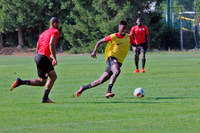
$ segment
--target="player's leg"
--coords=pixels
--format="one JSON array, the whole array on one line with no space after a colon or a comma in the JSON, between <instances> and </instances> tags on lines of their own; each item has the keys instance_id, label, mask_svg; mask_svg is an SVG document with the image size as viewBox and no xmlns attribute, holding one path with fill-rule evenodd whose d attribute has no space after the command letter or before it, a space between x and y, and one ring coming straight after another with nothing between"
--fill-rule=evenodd
<instances>
[{"instance_id":1,"label":"player's leg","mask_svg":"<svg viewBox=\"0 0 200 133\"><path fill-rule=\"evenodd\" d=\"M134 73L138 73L139 71L139 59L140 49L138 47L134 47L133 45L132 49L133 47L134 55L135 65L136 69L135 69Z\"/></svg>"},{"instance_id":2,"label":"player's leg","mask_svg":"<svg viewBox=\"0 0 200 133\"><path fill-rule=\"evenodd\" d=\"M35 61L37 68L39 79L26 80L22 80L19 78L17 78L13 85L12 85L10 89L11 91L15 88L21 86L19 85L24 85L39 86L44 86L47 80L46 81L47 77L47 72L45 71L49 69L46 69L47 65L51 64L50 60L46 57L42 55L36 54L35 59ZM53 66L49 68L51 68L50 70L54 69L53 68L53 67Z\"/></svg>"},{"instance_id":3,"label":"player's leg","mask_svg":"<svg viewBox=\"0 0 200 133\"><path fill-rule=\"evenodd\" d=\"M92 87L95 87L103 83L109 79L110 77L110 75L106 72L104 72L99 79L96 80L90 84L92 89Z\"/></svg>"},{"instance_id":4,"label":"player's leg","mask_svg":"<svg viewBox=\"0 0 200 133\"><path fill-rule=\"evenodd\" d=\"M108 80L112 74L111 69L111 58L107 58L109 59L106 61L107 66L104 72L99 79L98 79L87 85L80 87L80 88L76 93L76 95L77 97L81 95L83 91L84 91L88 89L92 88L101 84Z\"/></svg>"},{"instance_id":5,"label":"player's leg","mask_svg":"<svg viewBox=\"0 0 200 133\"><path fill-rule=\"evenodd\" d=\"M43 103L55 103L48 98L50 97L48 97L51 90L53 86L55 81L56 81L57 77L57 75L55 71L53 70L48 73L49 79L48 78L47 82L45 86L45 90L42 100Z\"/></svg>"},{"instance_id":6,"label":"player's leg","mask_svg":"<svg viewBox=\"0 0 200 133\"><path fill-rule=\"evenodd\" d=\"M112 93L112 88L115 82L121 71L120 68L121 64L117 63L115 63L111 66L111 70L113 74L111 75L110 80L108 87L108 88L107 92L105 96L107 98L112 97L116 94Z\"/></svg>"},{"instance_id":7,"label":"player's leg","mask_svg":"<svg viewBox=\"0 0 200 133\"><path fill-rule=\"evenodd\" d=\"M46 83L47 79L41 78L37 79L34 79L30 80L30 84L28 85L35 86L44 86Z\"/></svg>"},{"instance_id":8,"label":"player's leg","mask_svg":"<svg viewBox=\"0 0 200 133\"><path fill-rule=\"evenodd\" d=\"M91 88L95 87L103 83L109 79L110 78L110 74L108 72L104 72L99 79L98 79L87 85L85 85L81 87L80 87L79 91L76 92L76 95L77 97L81 95L83 91L84 91Z\"/></svg>"},{"instance_id":9,"label":"player's leg","mask_svg":"<svg viewBox=\"0 0 200 133\"><path fill-rule=\"evenodd\" d=\"M39 86L44 86L46 82L46 79L39 78L39 79L26 80L22 80L19 78L18 77L12 86L11 86L10 90L13 91L13 89L20 86L20 85L24 85Z\"/></svg>"},{"instance_id":10,"label":"player's leg","mask_svg":"<svg viewBox=\"0 0 200 133\"><path fill-rule=\"evenodd\" d=\"M141 54L142 60L142 67L141 72L144 73L145 71L144 67L145 69L146 59L146 55L147 47L147 43L143 43L145 44L142 44Z\"/></svg>"},{"instance_id":11,"label":"player's leg","mask_svg":"<svg viewBox=\"0 0 200 133\"><path fill-rule=\"evenodd\" d=\"M23 80L19 78L16 79L16 80L11 87L10 90L13 91L13 89L22 85L38 86L44 86L46 84L47 78L45 75L46 74L41 73L39 69L38 72L39 79L24 80Z\"/></svg>"}]
</instances>

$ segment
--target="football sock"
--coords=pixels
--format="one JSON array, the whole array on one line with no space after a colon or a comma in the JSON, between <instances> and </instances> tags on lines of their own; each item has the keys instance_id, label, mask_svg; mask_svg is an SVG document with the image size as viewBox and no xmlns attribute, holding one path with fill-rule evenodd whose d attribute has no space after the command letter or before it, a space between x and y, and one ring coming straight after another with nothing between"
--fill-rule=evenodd
<instances>
[{"instance_id":1,"label":"football sock","mask_svg":"<svg viewBox=\"0 0 200 133\"><path fill-rule=\"evenodd\" d=\"M85 86L82 86L82 89L83 91L93 87L90 85L92 84L89 84Z\"/></svg>"},{"instance_id":2,"label":"football sock","mask_svg":"<svg viewBox=\"0 0 200 133\"><path fill-rule=\"evenodd\" d=\"M111 93L113 85L114 84L109 84L108 87L107 93Z\"/></svg>"},{"instance_id":3,"label":"football sock","mask_svg":"<svg viewBox=\"0 0 200 133\"><path fill-rule=\"evenodd\" d=\"M145 66L146 60L144 57L142 60L142 68L146 67Z\"/></svg>"},{"instance_id":4,"label":"football sock","mask_svg":"<svg viewBox=\"0 0 200 133\"><path fill-rule=\"evenodd\" d=\"M30 80L20 80L19 78L18 83L20 85L30 85Z\"/></svg>"},{"instance_id":5,"label":"football sock","mask_svg":"<svg viewBox=\"0 0 200 133\"><path fill-rule=\"evenodd\" d=\"M139 63L139 58L137 57L135 57L135 63L136 69L139 69L138 65Z\"/></svg>"},{"instance_id":6,"label":"football sock","mask_svg":"<svg viewBox=\"0 0 200 133\"><path fill-rule=\"evenodd\" d=\"M46 101L48 98L48 94L49 96L50 90L49 89L45 89L44 94L42 101Z\"/></svg>"}]
</instances>

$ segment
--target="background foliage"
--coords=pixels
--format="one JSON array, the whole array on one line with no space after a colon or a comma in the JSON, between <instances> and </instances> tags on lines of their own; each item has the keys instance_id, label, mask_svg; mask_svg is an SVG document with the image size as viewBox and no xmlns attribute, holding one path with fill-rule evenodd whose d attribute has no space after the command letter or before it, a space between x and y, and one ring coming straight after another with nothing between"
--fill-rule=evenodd
<instances>
[{"instance_id":1,"label":"background foliage","mask_svg":"<svg viewBox=\"0 0 200 133\"><path fill-rule=\"evenodd\" d=\"M112 33L117 32L117 25L120 20L127 20L129 24L129 30L135 23L137 17L144 17L144 24L147 25L150 31L151 41L151 49L179 49L178 42L179 40L178 29L171 29L167 27L163 18L163 12L165 9L165 0L145 0L141 1L135 0L69 0L25 0L27 1L19 0L0 0L0 30L1 44L4 46L15 46L19 45L23 47L35 47L39 34L49 26L49 19L53 16L57 16L61 21L61 39L60 43L58 47L62 45L62 49L69 50L74 53L85 52L90 52L98 40ZM174 2L181 7L189 9L192 7L191 4L198 5L194 7L199 10L198 4L198 0L194 0L195 3L186 1L187 2L179 1ZM103 52L104 47L99 48L99 52Z\"/></svg>"}]
</instances>

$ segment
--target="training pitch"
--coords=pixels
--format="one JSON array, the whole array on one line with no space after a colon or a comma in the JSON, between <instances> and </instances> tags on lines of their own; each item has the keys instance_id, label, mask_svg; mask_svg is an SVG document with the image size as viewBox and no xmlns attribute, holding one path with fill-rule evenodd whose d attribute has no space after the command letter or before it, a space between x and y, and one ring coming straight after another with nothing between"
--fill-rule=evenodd
<instances>
[{"instance_id":1,"label":"training pitch","mask_svg":"<svg viewBox=\"0 0 200 133\"><path fill-rule=\"evenodd\" d=\"M44 87L20 86L10 93L9 88L14 81L18 77L25 79L37 78L36 69L33 56L0 56L0 133L196 133L200 131L200 52L149 52L147 56L146 73L133 74L134 67L133 54L129 53L121 69L121 73L114 86L113 92L116 94L114 98L106 99L104 96L107 90L108 82L89 90L85 92L78 98L73 98L72 94L76 92L81 85L85 85L96 79L101 75L105 68L104 55L97 55L97 59L90 58L89 54L83 55L58 56L58 66L55 67L58 77L50 96L57 104L42 104L41 99L44 91ZM140 87L145 88L146 94L144 98L133 98L133 94L134 89Z\"/></svg>"}]
</instances>

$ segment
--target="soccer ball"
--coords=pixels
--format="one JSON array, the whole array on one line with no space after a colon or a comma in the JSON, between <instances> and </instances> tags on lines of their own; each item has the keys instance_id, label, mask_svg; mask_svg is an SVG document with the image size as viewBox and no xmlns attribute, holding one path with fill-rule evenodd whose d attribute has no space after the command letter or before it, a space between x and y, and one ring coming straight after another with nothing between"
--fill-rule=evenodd
<instances>
[{"instance_id":1,"label":"soccer ball","mask_svg":"<svg viewBox=\"0 0 200 133\"><path fill-rule=\"evenodd\" d=\"M145 90L142 88L136 88L133 93L134 97L144 97L145 93Z\"/></svg>"}]
</instances>

